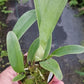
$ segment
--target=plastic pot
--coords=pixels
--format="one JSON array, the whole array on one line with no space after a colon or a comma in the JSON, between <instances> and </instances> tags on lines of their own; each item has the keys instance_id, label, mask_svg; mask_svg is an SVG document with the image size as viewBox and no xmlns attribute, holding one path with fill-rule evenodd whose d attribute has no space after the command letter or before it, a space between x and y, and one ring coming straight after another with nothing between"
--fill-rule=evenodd
<instances>
[{"instance_id":1,"label":"plastic pot","mask_svg":"<svg viewBox=\"0 0 84 84\"><path fill-rule=\"evenodd\" d=\"M53 77L48 84L57 84L58 80L54 75Z\"/></svg>"},{"instance_id":2,"label":"plastic pot","mask_svg":"<svg viewBox=\"0 0 84 84\"><path fill-rule=\"evenodd\" d=\"M59 80L54 76L53 77L49 83L47 84L65 84L63 82Z\"/></svg>"},{"instance_id":3,"label":"plastic pot","mask_svg":"<svg viewBox=\"0 0 84 84\"><path fill-rule=\"evenodd\" d=\"M56 78L55 75L54 76L52 72L49 73L51 74L49 74L47 83L50 84L64 84L64 83ZM26 60L27 58L27 53L25 53L24 56L25 63L24 64L28 61ZM18 83L21 84L22 84L20 80Z\"/></svg>"}]
</instances>

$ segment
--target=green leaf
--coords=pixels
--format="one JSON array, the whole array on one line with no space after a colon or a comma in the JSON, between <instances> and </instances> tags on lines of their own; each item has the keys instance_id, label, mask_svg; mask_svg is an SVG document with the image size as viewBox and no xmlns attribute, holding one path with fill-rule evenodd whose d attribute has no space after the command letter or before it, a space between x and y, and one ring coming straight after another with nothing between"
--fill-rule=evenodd
<instances>
[{"instance_id":1,"label":"green leaf","mask_svg":"<svg viewBox=\"0 0 84 84\"><path fill-rule=\"evenodd\" d=\"M76 71L76 73L80 75L80 76L84 76L84 72Z\"/></svg>"},{"instance_id":2,"label":"green leaf","mask_svg":"<svg viewBox=\"0 0 84 84\"><path fill-rule=\"evenodd\" d=\"M39 27L40 41L41 45L43 48L44 50L46 48L47 42L49 38L50 34L51 36L53 31L55 27L55 26L58 21L60 16L61 16L63 10L67 2L67 0L34 0L36 13L37 17L38 27Z\"/></svg>"},{"instance_id":3,"label":"green leaf","mask_svg":"<svg viewBox=\"0 0 84 84\"><path fill-rule=\"evenodd\" d=\"M75 5L79 4L77 0L73 0L69 2L70 6L77 6Z\"/></svg>"},{"instance_id":4,"label":"green leaf","mask_svg":"<svg viewBox=\"0 0 84 84\"><path fill-rule=\"evenodd\" d=\"M42 67L47 70L51 72L60 80L62 80L63 76L58 63L53 59L48 59L48 60L41 62L40 63L41 67Z\"/></svg>"},{"instance_id":5,"label":"green leaf","mask_svg":"<svg viewBox=\"0 0 84 84\"><path fill-rule=\"evenodd\" d=\"M51 47L52 41L52 37L51 35L47 43L47 45L45 51L43 58L44 59L46 59L48 57Z\"/></svg>"},{"instance_id":6,"label":"green leaf","mask_svg":"<svg viewBox=\"0 0 84 84\"><path fill-rule=\"evenodd\" d=\"M30 10L32 11L29 11L23 14L17 22L13 29L13 31L16 35L19 40L23 34L28 30L26 29L29 29L32 24L36 21L36 17L35 10Z\"/></svg>"},{"instance_id":7,"label":"green leaf","mask_svg":"<svg viewBox=\"0 0 84 84\"><path fill-rule=\"evenodd\" d=\"M8 55L7 51L3 51L2 49L1 53L1 57L8 56Z\"/></svg>"},{"instance_id":8,"label":"green leaf","mask_svg":"<svg viewBox=\"0 0 84 84\"><path fill-rule=\"evenodd\" d=\"M7 48L9 61L14 70L19 73L22 72L24 72L24 66L23 57L19 43L17 38L14 32L10 31L7 35Z\"/></svg>"},{"instance_id":9,"label":"green leaf","mask_svg":"<svg viewBox=\"0 0 84 84\"><path fill-rule=\"evenodd\" d=\"M25 76L25 74L20 74L16 76L13 80L14 81L18 81L22 80Z\"/></svg>"},{"instance_id":10,"label":"green leaf","mask_svg":"<svg viewBox=\"0 0 84 84\"><path fill-rule=\"evenodd\" d=\"M36 52L35 55L35 61L39 61L43 59L44 54L44 50L42 46L40 44L39 47Z\"/></svg>"},{"instance_id":11,"label":"green leaf","mask_svg":"<svg viewBox=\"0 0 84 84\"><path fill-rule=\"evenodd\" d=\"M84 53L84 47L79 45L67 45L69 46L64 46L57 49L53 52L50 54L53 56L57 56L58 57L63 56L69 54L79 54Z\"/></svg>"},{"instance_id":12,"label":"green leaf","mask_svg":"<svg viewBox=\"0 0 84 84\"><path fill-rule=\"evenodd\" d=\"M27 61L33 61L35 57L35 54L39 46L39 38L35 39L37 40L34 40L30 47L28 51Z\"/></svg>"},{"instance_id":13,"label":"green leaf","mask_svg":"<svg viewBox=\"0 0 84 84\"><path fill-rule=\"evenodd\" d=\"M41 45L39 45L39 47L35 55L35 61L39 61L47 58L49 54L51 47L52 39L52 35L51 35L47 42L47 45L45 51Z\"/></svg>"}]
</instances>

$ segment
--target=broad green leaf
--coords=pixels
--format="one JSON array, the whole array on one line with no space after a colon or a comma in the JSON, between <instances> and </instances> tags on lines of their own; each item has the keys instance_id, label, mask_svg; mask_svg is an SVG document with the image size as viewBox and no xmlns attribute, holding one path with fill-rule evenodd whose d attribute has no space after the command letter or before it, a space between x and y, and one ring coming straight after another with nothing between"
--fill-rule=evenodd
<instances>
[{"instance_id":1,"label":"broad green leaf","mask_svg":"<svg viewBox=\"0 0 84 84\"><path fill-rule=\"evenodd\" d=\"M35 54L39 46L39 38L35 39L37 40L34 40L30 47L28 51L27 61L33 61L35 57Z\"/></svg>"},{"instance_id":2,"label":"broad green leaf","mask_svg":"<svg viewBox=\"0 0 84 84\"><path fill-rule=\"evenodd\" d=\"M61 16L63 10L67 2L67 0L34 0L36 13L37 17L38 27L39 27L40 41L41 45L45 50L47 43L47 42L49 38L50 34L51 36L53 31L55 27L55 26L58 21L60 16Z\"/></svg>"},{"instance_id":3,"label":"broad green leaf","mask_svg":"<svg viewBox=\"0 0 84 84\"><path fill-rule=\"evenodd\" d=\"M46 59L48 57L51 47L52 41L52 37L51 35L47 43L47 45L45 51L43 58L44 59Z\"/></svg>"},{"instance_id":4,"label":"broad green leaf","mask_svg":"<svg viewBox=\"0 0 84 84\"><path fill-rule=\"evenodd\" d=\"M46 48L45 51L41 45L39 45L39 47L35 55L35 61L39 61L47 58L49 54L51 47L52 39L52 35L51 35L47 42Z\"/></svg>"},{"instance_id":5,"label":"broad green leaf","mask_svg":"<svg viewBox=\"0 0 84 84\"><path fill-rule=\"evenodd\" d=\"M79 54L84 53L84 47L79 45L67 45L69 46L64 46L57 49L53 52L50 54L53 56L57 56L58 57L63 56L69 54Z\"/></svg>"},{"instance_id":6,"label":"broad green leaf","mask_svg":"<svg viewBox=\"0 0 84 84\"><path fill-rule=\"evenodd\" d=\"M23 14L17 22L13 29L13 31L16 35L19 40L23 34L28 30L26 29L29 29L32 24L36 21L36 17L35 10L31 10Z\"/></svg>"},{"instance_id":7,"label":"broad green leaf","mask_svg":"<svg viewBox=\"0 0 84 84\"><path fill-rule=\"evenodd\" d=\"M60 80L62 80L63 76L58 63L53 59L48 59L48 60L41 62L40 63L41 67L42 67L47 70L51 72Z\"/></svg>"},{"instance_id":8,"label":"broad green leaf","mask_svg":"<svg viewBox=\"0 0 84 84\"><path fill-rule=\"evenodd\" d=\"M35 61L39 61L43 59L44 54L44 50L42 46L40 44L35 54Z\"/></svg>"},{"instance_id":9,"label":"broad green leaf","mask_svg":"<svg viewBox=\"0 0 84 84\"><path fill-rule=\"evenodd\" d=\"M25 74L20 74L16 76L13 80L14 81L18 81L22 80L25 76Z\"/></svg>"},{"instance_id":10,"label":"broad green leaf","mask_svg":"<svg viewBox=\"0 0 84 84\"><path fill-rule=\"evenodd\" d=\"M23 57L19 43L17 38L14 32L10 31L7 35L7 48L9 61L14 70L19 73L22 72L24 72L24 66Z\"/></svg>"}]
</instances>

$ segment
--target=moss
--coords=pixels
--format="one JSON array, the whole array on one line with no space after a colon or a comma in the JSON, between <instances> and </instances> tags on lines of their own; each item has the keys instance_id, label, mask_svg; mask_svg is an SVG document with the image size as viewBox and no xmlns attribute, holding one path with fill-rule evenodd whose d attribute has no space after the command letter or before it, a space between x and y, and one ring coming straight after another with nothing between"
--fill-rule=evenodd
<instances>
[{"instance_id":1,"label":"moss","mask_svg":"<svg viewBox=\"0 0 84 84\"><path fill-rule=\"evenodd\" d=\"M22 80L23 84L47 84L47 80L49 72L40 67L38 69L36 68L38 67L34 68L35 69L34 72L30 72L30 76L29 74L23 81ZM43 78L44 76L44 80ZM42 78L42 76L43 76L43 77Z\"/></svg>"}]
</instances>

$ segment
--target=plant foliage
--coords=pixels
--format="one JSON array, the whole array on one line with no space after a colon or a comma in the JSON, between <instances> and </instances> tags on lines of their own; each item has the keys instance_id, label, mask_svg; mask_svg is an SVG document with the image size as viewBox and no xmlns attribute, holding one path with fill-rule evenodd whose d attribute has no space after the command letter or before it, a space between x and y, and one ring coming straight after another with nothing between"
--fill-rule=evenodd
<instances>
[{"instance_id":1,"label":"plant foliage","mask_svg":"<svg viewBox=\"0 0 84 84\"><path fill-rule=\"evenodd\" d=\"M69 45L67 46L61 47L57 49L50 54L53 56L57 56L58 57L63 56L69 54L80 54L84 52L84 47L79 45Z\"/></svg>"},{"instance_id":2,"label":"plant foliage","mask_svg":"<svg viewBox=\"0 0 84 84\"><path fill-rule=\"evenodd\" d=\"M16 33L14 33L11 31L10 31L7 36L7 48L9 60L11 65L15 71L19 73L24 72L24 66L23 57L20 47L18 40L15 34Z\"/></svg>"},{"instance_id":3,"label":"plant foliage","mask_svg":"<svg viewBox=\"0 0 84 84\"><path fill-rule=\"evenodd\" d=\"M19 40L25 32L26 32L28 28L30 28L31 25L36 21L36 17L35 10L31 10L27 12L22 15L16 24L13 29L13 31L16 35Z\"/></svg>"},{"instance_id":4,"label":"plant foliage","mask_svg":"<svg viewBox=\"0 0 84 84\"><path fill-rule=\"evenodd\" d=\"M5 14L12 13L12 11L6 9L8 8L6 7L5 4L8 0L0 0L0 12L1 12Z\"/></svg>"},{"instance_id":5,"label":"plant foliage","mask_svg":"<svg viewBox=\"0 0 84 84\"><path fill-rule=\"evenodd\" d=\"M67 2L67 0L34 0L35 8L35 10L33 10L29 11L24 14L20 18L17 22L13 30L14 31L10 31L7 36L7 45L8 55L10 63L14 70L20 74L24 73L27 78L22 81L28 83L27 77L28 78L31 74L31 78L36 82L34 83L39 84L37 83L41 84L36 79L38 75L38 78L42 78L43 80L45 79L43 73L42 75L42 71L43 69L51 72L60 80L63 78L61 70L59 65L58 62L53 59L52 59L49 57L55 56L59 57L64 55L71 54L79 54L84 52L84 48L83 46L75 45L71 45L62 47L57 49L53 52L52 52L50 56L49 55L51 47L52 41L52 33L56 25ZM37 20L39 32L39 37L33 41L33 42L30 47L28 51L27 62L25 65L25 67L26 69L24 69L23 56L20 48L19 41L18 41L22 36L30 27L36 20ZM22 75L21 78L17 76L15 79L19 79L17 80L24 78ZM30 80L29 79L30 84L33 84L34 82ZM25 73L24 70L26 70Z\"/></svg>"},{"instance_id":6,"label":"plant foliage","mask_svg":"<svg viewBox=\"0 0 84 84\"><path fill-rule=\"evenodd\" d=\"M62 73L60 69L59 64L53 59L48 59L48 60L41 62L40 63L41 67L42 67L47 70L54 73L55 76L60 80L62 80L63 76L62 78Z\"/></svg>"},{"instance_id":7,"label":"plant foliage","mask_svg":"<svg viewBox=\"0 0 84 84\"><path fill-rule=\"evenodd\" d=\"M70 3L70 6L74 7L78 7L79 9L79 14L75 15L78 16L84 15L84 0L70 0L69 5Z\"/></svg>"}]
</instances>

